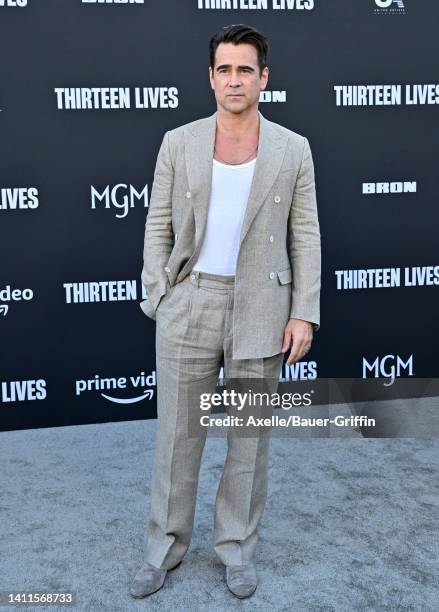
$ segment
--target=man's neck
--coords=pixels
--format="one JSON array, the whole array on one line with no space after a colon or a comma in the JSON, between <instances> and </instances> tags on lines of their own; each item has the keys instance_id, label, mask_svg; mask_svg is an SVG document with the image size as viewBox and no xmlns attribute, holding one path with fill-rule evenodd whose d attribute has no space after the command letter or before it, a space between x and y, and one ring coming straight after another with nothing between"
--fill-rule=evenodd
<instances>
[{"instance_id":1,"label":"man's neck","mask_svg":"<svg viewBox=\"0 0 439 612\"><path fill-rule=\"evenodd\" d=\"M218 108L217 115L217 134L224 137L238 141L243 138L247 138L250 134L258 133L260 121L257 108L251 110L251 112L238 114L230 113Z\"/></svg>"}]
</instances>

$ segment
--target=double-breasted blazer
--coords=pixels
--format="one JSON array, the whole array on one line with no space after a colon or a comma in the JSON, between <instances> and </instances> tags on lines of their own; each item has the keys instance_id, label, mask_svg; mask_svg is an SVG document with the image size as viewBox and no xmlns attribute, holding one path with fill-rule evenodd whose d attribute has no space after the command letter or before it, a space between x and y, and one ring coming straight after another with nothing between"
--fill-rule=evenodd
<instances>
[{"instance_id":1,"label":"double-breasted blazer","mask_svg":"<svg viewBox=\"0 0 439 612\"><path fill-rule=\"evenodd\" d=\"M240 359L267 357L281 352L284 329L290 317L312 322L316 332L320 326L321 248L312 153L307 138L267 119L258 111L260 119L259 146L250 193L243 221L235 273L233 323L233 358ZM205 232L210 197L217 112L210 116L178 127L165 133L157 159L146 221L141 279L149 298L140 302L142 311L154 320L162 298L189 274L198 258Z\"/></svg>"}]
</instances>

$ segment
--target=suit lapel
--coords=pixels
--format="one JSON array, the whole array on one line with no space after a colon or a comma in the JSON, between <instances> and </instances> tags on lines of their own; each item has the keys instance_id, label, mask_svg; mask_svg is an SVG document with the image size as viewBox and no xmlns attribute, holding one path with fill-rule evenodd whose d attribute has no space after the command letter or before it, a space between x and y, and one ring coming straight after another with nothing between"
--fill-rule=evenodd
<instances>
[{"instance_id":1,"label":"suit lapel","mask_svg":"<svg viewBox=\"0 0 439 612\"><path fill-rule=\"evenodd\" d=\"M195 251L178 276L182 276L195 262L200 250L206 226L212 179L214 146L215 142L217 112L185 132L185 158L192 204L194 209L195 225ZM260 119L259 148L250 192L241 232L239 246L241 246L255 216L262 205L274 182L282 164L286 148L287 138L282 132L277 130L258 112Z\"/></svg>"},{"instance_id":2,"label":"suit lapel","mask_svg":"<svg viewBox=\"0 0 439 612\"><path fill-rule=\"evenodd\" d=\"M185 158L191 199L194 209L196 235L195 238L197 246L203 236L207 219L207 214L211 188L213 165L213 159L216 130L216 119L217 113L215 113L199 124L191 130L185 131Z\"/></svg>"},{"instance_id":3,"label":"suit lapel","mask_svg":"<svg viewBox=\"0 0 439 612\"><path fill-rule=\"evenodd\" d=\"M260 124L259 145L257 158L254 170L254 174L241 232L239 245L240 247L250 227L253 220L263 203L272 187L281 167L285 153L287 140L286 136L276 131L260 112Z\"/></svg>"}]
</instances>

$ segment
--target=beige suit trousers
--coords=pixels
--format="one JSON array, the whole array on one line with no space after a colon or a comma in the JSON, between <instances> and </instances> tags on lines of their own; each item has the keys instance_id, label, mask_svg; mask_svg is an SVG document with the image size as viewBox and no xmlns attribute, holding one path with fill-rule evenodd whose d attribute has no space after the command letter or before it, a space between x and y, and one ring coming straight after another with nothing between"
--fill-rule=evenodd
<instances>
[{"instance_id":1,"label":"beige suit trousers","mask_svg":"<svg viewBox=\"0 0 439 612\"><path fill-rule=\"evenodd\" d=\"M159 304L156 313L157 430L151 489L151 507L148 527L146 561L157 567L169 569L178 564L189 547L193 528L200 463L209 427L200 427L200 416L207 413L200 410L200 394L218 392L217 384L222 363L226 380L251 378L278 382L283 360L283 353L263 358L233 360L232 356L233 334L234 277L209 274L192 270L183 280L170 288ZM267 475L270 427L246 436L230 425L227 431L227 456L215 499L213 542L214 550L225 565L241 565L252 561L258 537L257 528L264 509L267 493ZM277 316L267 312L265 316Z\"/></svg>"}]
</instances>

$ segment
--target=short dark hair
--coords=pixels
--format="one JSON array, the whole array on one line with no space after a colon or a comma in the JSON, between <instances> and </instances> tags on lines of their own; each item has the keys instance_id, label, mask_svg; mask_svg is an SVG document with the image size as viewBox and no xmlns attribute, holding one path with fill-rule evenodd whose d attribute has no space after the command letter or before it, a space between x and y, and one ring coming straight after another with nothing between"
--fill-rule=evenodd
<instances>
[{"instance_id":1,"label":"short dark hair","mask_svg":"<svg viewBox=\"0 0 439 612\"><path fill-rule=\"evenodd\" d=\"M232 43L236 45L242 43L251 44L256 48L258 55L258 63L261 75L263 70L267 66L268 44L268 40L263 34L254 28L245 24L234 24L222 28L210 39L210 65L213 71L215 63L215 56L217 48L221 43Z\"/></svg>"}]
</instances>

